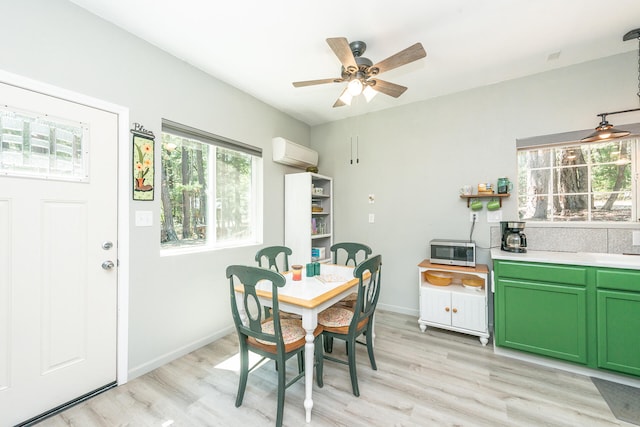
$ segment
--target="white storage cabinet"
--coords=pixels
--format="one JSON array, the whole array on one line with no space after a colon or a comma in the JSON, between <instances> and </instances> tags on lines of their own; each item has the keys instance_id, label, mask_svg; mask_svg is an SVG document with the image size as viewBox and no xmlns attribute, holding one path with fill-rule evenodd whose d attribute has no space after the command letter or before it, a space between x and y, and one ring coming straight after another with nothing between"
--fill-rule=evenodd
<instances>
[{"instance_id":1,"label":"white storage cabinet","mask_svg":"<svg viewBox=\"0 0 640 427\"><path fill-rule=\"evenodd\" d=\"M429 260L425 260L418 265L418 276L420 315L418 322L422 333L430 326L478 336L482 345L486 345L490 336L488 328L488 266L479 264L474 267L463 267L433 264ZM424 273L428 271L445 272L453 277L449 286L440 286L432 284L428 281ZM464 286L462 282L462 278L477 278L483 280L484 284L481 289Z\"/></svg>"}]
</instances>

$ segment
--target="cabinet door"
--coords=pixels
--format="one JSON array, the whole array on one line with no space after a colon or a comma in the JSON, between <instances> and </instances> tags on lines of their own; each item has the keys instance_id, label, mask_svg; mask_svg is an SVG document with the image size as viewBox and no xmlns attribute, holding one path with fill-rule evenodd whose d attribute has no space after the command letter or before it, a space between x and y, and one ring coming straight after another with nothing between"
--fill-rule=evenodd
<instances>
[{"instance_id":1,"label":"cabinet door","mask_svg":"<svg viewBox=\"0 0 640 427\"><path fill-rule=\"evenodd\" d=\"M587 362L586 327L586 288L578 286L568 286L507 279L499 279L496 284L495 310L496 322L496 344L521 350L584 364Z\"/></svg>"},{"instance_id":2,"label":"cabinet door","mask_svg":"<svg viewBox=\"0 0 640 427\"><path fill-rule=\"evenodd\" d=\"M598 367L609 369L634 375L640 375L640 294L621 291L597 290Z\"/></svg>"},{"instance_id":3,"label":"cabinet door","mask_svg":"<svg viewBox=\"0 0 640 427\"><path fill-rule=\"evenodd\" d=\"M431 322L438 323L444 325L451 325L451 292L431 288L424 286L421 295L421 315L422 319Z\"/></svg>"},{"instance_id":4,"label":"cabinet door","mask_svg":"<svg viewBox=\"0 0 640 427\"><path fill-rule=\"evenodd\" d=\"M451 322L452 326L482 332L487 332L487 324L486 307L484 295L476 295L457 293L451 293L451 308L452 306Z\"/></svg>"}]
</instances>

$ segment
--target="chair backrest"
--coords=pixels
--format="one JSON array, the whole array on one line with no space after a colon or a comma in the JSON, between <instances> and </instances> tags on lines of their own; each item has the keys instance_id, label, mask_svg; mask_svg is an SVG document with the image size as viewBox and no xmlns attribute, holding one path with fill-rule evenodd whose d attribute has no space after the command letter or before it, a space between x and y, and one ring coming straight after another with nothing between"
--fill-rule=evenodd
<instances>
[{"instance_id":1,"label":"chair backrest","mask_svg":"<svg viewBox=\"0 0 640 427\"><path fill-rule=\"evenodd\" d=\"M248 337L253 337L260 340L275 343L280 351L284 351L284 343L281 330L278 303L278 288L285 285L286 279L282 274L266 268L240 265L232 265L227 267L226 274L230 284L231 309L236 328L241 339ZM264 309L257 295L258 282L260 282L259 288L272 291L272 316L274 332L270 333L263 331L263 317ZM243 317L240 313L241 307L246 315L246 321L243 322ZM237 287L240 292L236 292Z\"/></svg>"},{"instance_id":2,"label":"chair backrest","mask_svg":"<svg viewBox=\"0 0 640 427\"><path fill-rule=\"evenodd\" d=\"M359 327L366 318L371 323L371 317L373 317L379 296L381 283L381 255L376 255L363 261L355 267L353 276L359 279L358 290L354 316L349 327L350 332ZM370 273L369 277L365 278L366 272Z\"/></svg>"},{"instance_id":3,"label":"chair backrest","mask_svg":"<svg viewBox=\"0 0 640 427\"><path fill-rule=\"evenodd\" d=\"M278 272L285 272L289 270L289 255L293 254L290 248L283 246L271 246L260 249L256 254L255 259L260 267L272 269Z\"/></svg>"},{"instance_id":4,"label":"chair backrest","mask_svg":"<svg viewBox=\"0 0 640 427\"><path fill-rule=\"evenodd\" d=\"M332 245L330 249L333 255L333 264L348 265L351 260L355 267L358 263L358 257L362 260L368 259L368 258L372 253L372 249L368 246L364 244L352 242L343 242ZM346 256L344 263L338 261L342 258L342 251L344 251Z\"/></svg>"}]
</instances>

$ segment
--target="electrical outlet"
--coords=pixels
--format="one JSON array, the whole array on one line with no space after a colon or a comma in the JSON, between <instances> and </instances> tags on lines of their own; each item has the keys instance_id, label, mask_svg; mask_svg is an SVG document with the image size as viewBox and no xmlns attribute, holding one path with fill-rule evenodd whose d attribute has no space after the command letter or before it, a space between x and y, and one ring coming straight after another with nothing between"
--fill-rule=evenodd
<instances>
[{"instance_id":1,"label":"electrical outlet","mask_svg":"<svg viewBox=\"0 0 640 427\"><path fill-rule=\"evenodd\" d=\"M479 220L479 214L476 212L470 212L470 222L478 222Z\"/></svg>"},{"instance_id":2,"label":"electrical outlet","mask_svg":"<svg viewBox=\"0 0 640 427\"><path fill-rule=\"evenodd\" d=\"M640 231L638 231L634 230L632 233L632 245L635 246L640 246Z\"/></svg>"}]
</instances>

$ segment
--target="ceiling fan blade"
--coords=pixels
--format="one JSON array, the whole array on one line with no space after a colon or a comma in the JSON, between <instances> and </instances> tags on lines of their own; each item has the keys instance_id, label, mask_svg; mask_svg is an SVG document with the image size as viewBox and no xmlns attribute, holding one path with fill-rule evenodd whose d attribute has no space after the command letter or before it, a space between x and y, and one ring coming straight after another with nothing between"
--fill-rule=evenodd
<instances>
[{"instance_id":1,"label":"ceiling fan blade","mask_svg":"<svg viewBox=\"0 0 640 427\"><path fill-rule=\"evenodd\" d=\"M342 96L347 92L347 88L345 88L340 95L336 101L333 106L333 108L347 105L346 103L341 100Z\"/></svg>"},{"instance_id":2,"label":"ceiling fan blade","mask_svg":"<svg viewBox=\"0 0 640 427\"><path fill-rule=\"evenodd\" d=\"M421 43L417 43L397 53L370 67L369 69L372 75L374 75L382 73L420 59L426 56L426 52Z\"/></svg>"},{"instance_id":3,"label":"ceiling fan blade","mask_svg":"<svg viewBox=\"0 0 640 427\"><path fill-rule=\"evenodd\" d=\"M294 82L292 83L294 87L301 87L321 84L332 83L338 83L344 81L344 79L340 78L327 78L329 79L324 79L314 80L304 81Z\"/></svg>"},{"instance_id":4,"label":"ceiling fan blade","mask_svg":"<svg viewBox=\"0 0 640 427\"><path fill-rule=\"evenodd\" d=\"M338 38L327 38L326 40L330 47L338 58L345 69L348 73L352 73L356 71L358 67L348 42L346 38L342 37Z\"/></svg>"},{"instance_id":5,"label":"ceiling fan blade","mask_svg":"<svg viewBox=\"0 0 640 427\"><path fill-rule=\"evenodd\" d=\"M378 79L372 80L375 84L371 86L374 90L396 98L397 98L404 93L408 89L406 87Z\"/></svg>"}]
</instances>

